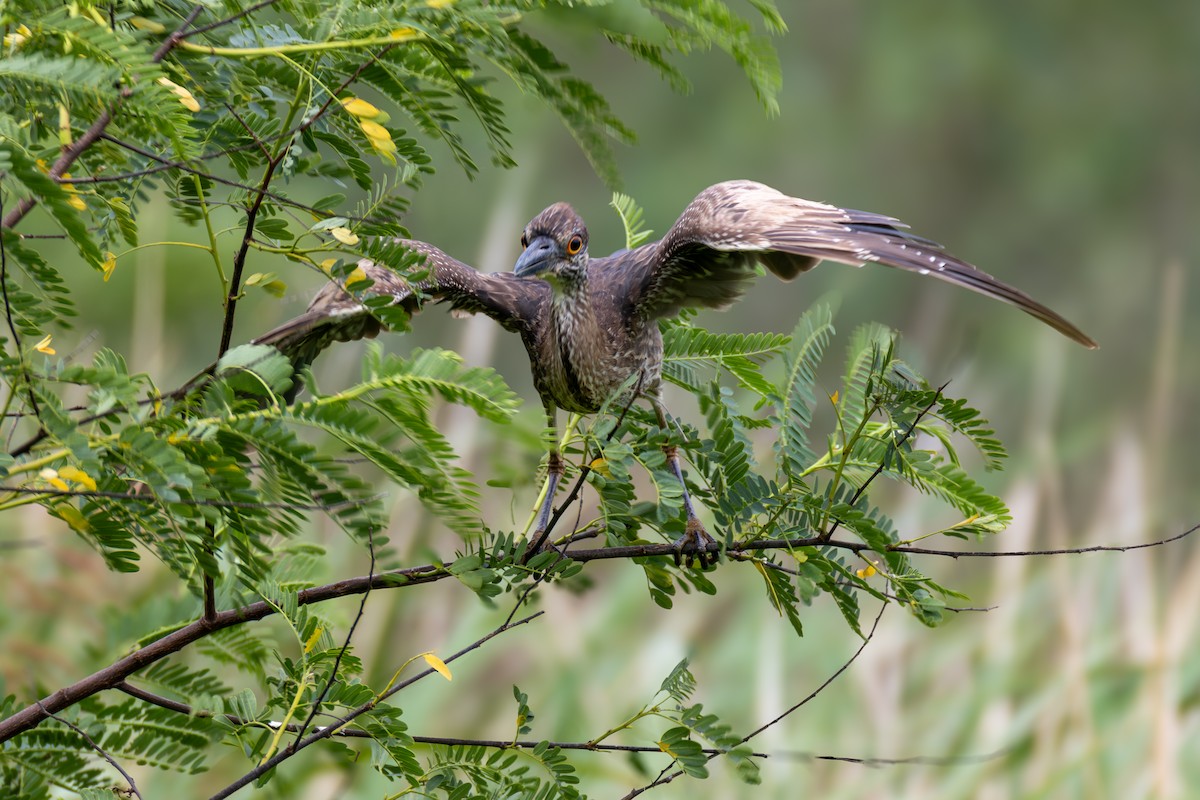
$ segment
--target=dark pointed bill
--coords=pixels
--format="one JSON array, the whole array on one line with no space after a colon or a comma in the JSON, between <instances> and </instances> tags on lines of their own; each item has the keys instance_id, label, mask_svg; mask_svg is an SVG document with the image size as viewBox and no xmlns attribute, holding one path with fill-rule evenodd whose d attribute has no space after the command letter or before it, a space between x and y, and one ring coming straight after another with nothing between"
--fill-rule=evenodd
<instances>
[{"instance_id":1,"label":"dark pointed bill","mask_svg":"<svg viewBox=\"0 0 1200 800\"><path fill-rule=\"evenodd\" d=\"M535 274L547 268L552 260L558 256L558 245L551 236L536 236L528 245L516 262L513 272L518 276L522 277Z\"/></svg>"}]
</instances>

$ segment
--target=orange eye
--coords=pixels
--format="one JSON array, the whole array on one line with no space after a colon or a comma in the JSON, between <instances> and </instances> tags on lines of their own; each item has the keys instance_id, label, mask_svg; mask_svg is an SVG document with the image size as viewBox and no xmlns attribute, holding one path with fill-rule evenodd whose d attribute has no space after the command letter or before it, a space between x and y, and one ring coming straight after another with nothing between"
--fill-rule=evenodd
<instances>
[{"instance_id":1,"label":"orange eye","mask_svg":"<svg viewBox=\"0 0 1200 800\"><path fill-rule=\"evenodd\" d=\"M579 253L583 246L583 241L580 236L576 235L569 240L567 247L567 253L572 256Z\"/></svg>"}]
</instances>

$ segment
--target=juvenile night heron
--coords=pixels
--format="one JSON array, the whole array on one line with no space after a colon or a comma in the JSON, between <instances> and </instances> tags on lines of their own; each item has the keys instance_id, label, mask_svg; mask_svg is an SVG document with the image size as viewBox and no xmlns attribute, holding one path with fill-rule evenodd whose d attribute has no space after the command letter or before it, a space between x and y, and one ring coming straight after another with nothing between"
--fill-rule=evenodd
<instances>
[{"instance_id":1,"label":"juvenile night heron","mask_svg":"<svg viewBox=\"0 0 1200 800\"><path fill-rule=\"evenodd\" d=\"M405 245L423 256L430 277L415 287L387 267L364 261L359 265L374 283L369 292L415 308L414 288L465 313L484 313L522 337L550 429L556 429L557 410L593 414L624 385L633 385L654 407L660 426L667 428L666 412L660 399L663 345L657 321L688 307L726 308L744 293L759 262L782 280L790 280L826 259L855 265L876 262L953 283L1014 305L1090 349L1098 345L1056 312L945 251L940 245L912 234L895 218L793 198L757 182L737 180L713 185L697 195L661 240L602 258L588 257L588 229L567 203L551 205L531 220L521 236L522 252L511 273L480 273L427 243L405 240ZM320 291L305 314L259 338L306 364L329 343L375 335L382 327L359 300L332 282ZM665 449L669 465L682 486L687 531L676 543L676 553L706 551L713 540L705 531L688 496L674 446ZM555 445L548 458L548 490L531 540L536 548L545 536L563 463Z\"/></svg>"}]
</instances>

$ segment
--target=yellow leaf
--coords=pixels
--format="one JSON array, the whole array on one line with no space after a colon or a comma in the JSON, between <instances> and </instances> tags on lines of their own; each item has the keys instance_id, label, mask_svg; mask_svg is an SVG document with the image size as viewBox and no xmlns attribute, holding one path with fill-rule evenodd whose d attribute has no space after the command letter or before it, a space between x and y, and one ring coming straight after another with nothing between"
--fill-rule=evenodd
<instances>
[{"instance_id":1,"label":"yellow leaf","mask_svg":"<svg viewBox=\"0 0 1200 800\"><path fill-rule=\"evenodd\" d=\"M317 644L323 632L323 627L317 626L306 642L304 648L305 654L310 653Z\"/></svg>"},{"instance_id":2,"label":"yellow leaf","mask_svg":"<svg viewBox=\"0 0 1200 800\"><path fill-rule=\"evenodd\" d=\"M390 33L390 37L396 39L402 39L412 37L417 33L416 30L410 27L403 27L394 30Z\"/></svg>"},{"instance_id":3,"label":"yellow leaf","mask_svg":"<svg viewBox=\"0 0 1200 800\"><path fill-rule=\"evenodd\" d=\"M66 482L59 478L51 478L48 482L51 486L60 491L65 492L69 492L70 488Z\"/></svg>"},{"instance_id":4,"label":"yellow leaf","mask_svg":"<svg viewBox=\"0 0 1200 800\"><path fill-rule=\"evenodd\" d=\"M106 252L106 256L102 266L103 268L103 281L108 282L116 268L116 262L117 258L115 254L110 251Z\"/></svg>"},{"instance_id":5,"label":"yellow leaf","mask_svg":"<svg viewBox=\"0 0 1200 800\"><path fill-rule=\"evenodd\" d=\"M356 245L359 241L359 237L348 228L344 227L335 227L330 230L330 234L338 241L347 245Z\"/></svg>"},{"instance_id":6,"label":"yellow leaf","mask_svg":"<svg viewBox=\"0 0 1200 800\"><path fill-rule=\"evenodd\" d=\"M129 23L135 28L141 30L153 33L160 34L166 32L166 27L160 23L138 16L134 16L129 19Z\"/></svg>"},{"instance_id":7,"label":"yellow leaf","mask_svg":"<svg viewBox=\"0 0 1200 800\"><path fill-rule=\"evenodd\" d=\"M439 9L447 7L453 4L455 0L427 0L426 4L428 8Z\"/></svg>"},{"instance_id":8,"label":"yellow leaf","mask_svg":"<svg viewBox=\"0 0 1200 800\"><path fill-rule=\"evenodd\" d=\"M65 479L81 485L91 491L97 491L97 483L92 477L82 470L76 467L68 465L61 468L58 472L59 476Z\"/></svg>"},{"instance_id":9,"label":"yellow leaf","mask_svg":"<svg viewBox=\"0 0 1200 800\"><path fill-rule=\"evenodd\" d=\"M606 459L602 457L597 457L591 461L589 465L590 469L608 478L612 478L612 473L608 466L608 463Z\"/></svg>"},{"instance_id":10,"label":"yellow leaf","mask_svg":"<svg viewBox=\"0 0 1200 800\"><path fill-rule=\"evenodd\" d=\"M55 355L56 353L55 349L50 346L52 335L47 335L33 348L38 352L48 355Z\"/></svg>"},{"instance_id":11,"label":"yellow leaf","mask_svg":"<svg viewBox=\"0 0 1200 800\"><path fill-rule=\"evenodd\" d=\"M364 270L360 267L356 267L346 278L344 284L345 288L349 288L355 284L367 281L368 279Z\"/></svg>"},{"instance_id":12,"label":"yellow leaf","mask_svg":"<svg viewBox=\"0 0 1200 800\"><path fill-rule=\"evenodd\" d=\"M84 7L80 10L94 22L98 25L106 29L110 29L107 21L103 15L96 9L92 7Z\"/></svg>"},{"instance_id":13,"label":"yellow leaf","mask_svg":"<svg viewBox=\"0 0 1200 800\"><path fill-rule=\"evenodd\" d=\"M452 681L452 675L448 667L443 660L431 653L424 653L422 655L427 664L440 674L448 681Z\"/></svg>"},{"instance_id":14,"label":"yellow leaf","mask_svg":"<svg viewBox=\"0 0 1200 800\"><path fill-rule=\"evenodd\" d=\"M836 389L830 396L831 405L837 405L839 398L839 393Z\"/></svg>"},{"instance_id":15,"label":"yellow leaf","mask_svg":"<svg viewBox=\"0 0 1200 800\"><path fill-rule=\"evenodd\" d=\"M381 114L380 110L372 104L360 98L354 97L348 97L340 101L346 111L352 115L361 119L372 119L376 118Z\"/></svg>"},{"instance_id":16,"label":"yellow leaf","mask_svg":"<svg viewBox=\"0 0 1200 800\"><path fill-rule=\"evenodd\" d=\"M74 530L80 533L85 534L91 532L91 527L81 512L75 506L65 503L54 508L54 512Z\"/></svg>"},{"instance_id":17,"label":"yellow leaf","mask_svg":"<svg viewBox=\"0 0 1200 800\"><path fill-rule=\"evenodd\" d=\"M59 102L58 106L59 120L59 141L61 146L68 147L72 144L70 117L69 111L65 104Z\"/></svg>"},{"instance_id":18,"label":"yellow leaf","mask_svg":"<svg viewBox=\"0 0 1200 800\"><path fill-rule=\"evenodd\" d=\"M856 576L862 579L870 578L876 574L876 570L873 565L869 565L866 567L856 570Z\"/></svg>"},{"instance_id":19,"label":"yellow leaf","mask_svg":"<svg viewBox=\"0 0 1200 800\"><path fill-rule=\"evenodd\" d=\"M331 258L320 262L319 266L321 270L327 274L331 273L333 266L337 263L338 259Z\"/></svg>"},{"instance_id":20,"label":"yellow leaf","mask_svg":"<svg viewBox=\"0 0 1200 800\"><path fill-rule=\"evenodd\" d=\"M87 207L83 199L78 194L72 193L67 197L67 204L79 211L85 211Z\"/></svg>"},{"instance_id":21,"label":"yellow leaf","mask_svg":"<svg viewBox=\"0 0 1200 800\"><path fill-rule=\"evenodd\" d=\"M54 468L46 467L39 471L39 477L48 481L58 477L58 472Z\"/></svg>"}]
</instances>

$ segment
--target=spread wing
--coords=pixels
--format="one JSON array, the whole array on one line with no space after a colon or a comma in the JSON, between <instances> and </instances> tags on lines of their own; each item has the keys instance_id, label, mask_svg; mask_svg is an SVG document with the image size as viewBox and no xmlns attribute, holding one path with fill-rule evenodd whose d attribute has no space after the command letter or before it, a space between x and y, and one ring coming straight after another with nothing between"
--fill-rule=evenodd
<instances>
[{"instance_id":1,"label":"spread wing","mask_svg":"<svg viewBox=\"0 0 1200 800\"><path fill-rule=\"evenodd\" d=\"M533 320L549 289L543 282L524 280L509 273L481 273L427 243L409 240L398 240L397 244L422 256L428 277L412 284L391 268L364 258L357 266L373 284L358 297L336 282L329 283L318 292L305 313L256 338L253 343L273 345L290 357L297 368L308 365L326 348L337 342L373 337L386 327L363 301L372 296L387 297L411 313L417 309L419 294L427 295L439 302L448 302L457 313L485 313L509 330L519 332Z\"/></svg>"},{"instance_id":2,"label":"spread wing","mask_svg":"<svg viewBox=\"0 0 1200 800\"><path fill-rule=\"evenodd\" d=\"M859 266L873 261L943 280L1012 304L1090 349L1097 346L1093 340L1060 315L1025 294L946 252L940 245L907 232L900 221L883 215L846 209L790 197L758 182L739 180L713 185L696 197L662 240L625 255L625 278L633 307L646 318L669 316L685 306L725 307L738 298L754 275L754 263L762 263L777 276L788 281L825 259Z\"/></svg>"}]
</instances>

